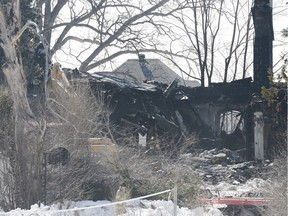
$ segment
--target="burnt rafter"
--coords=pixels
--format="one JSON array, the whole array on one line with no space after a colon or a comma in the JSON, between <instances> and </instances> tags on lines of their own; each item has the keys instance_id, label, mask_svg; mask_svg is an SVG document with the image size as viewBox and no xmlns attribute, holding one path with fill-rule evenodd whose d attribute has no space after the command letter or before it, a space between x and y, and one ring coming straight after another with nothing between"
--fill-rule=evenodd
<instances>
[{"instance_id":1,"label":"burnt rafter","mask_svg":"<svg viewBox=\"0 0 288 216\"><path fill-rule=\"evenodd\" d=\"M182 94L174 96L179 100L182 100L184 94L187 97L191 103L196 104L212 103L217 104L239 104L248 103L251 97L255 91L254 85L252 83L252 78L245 78L245 79L233 81L230 83L212 83L210 87L204 87L186 88L182 86L178 88L178 92L182 91Z\"/></svg>"},{"instance_id":2,"label":"burnt rafter","mask_svg":"<svg viewBox=\"0 0 288 216\"><path fill-rule=\"evenodd\" d=\"M111 123L116 124L120 124L121 120L129 121L132 124L139 124L140 127L150 125L153 118L153 121L162 122L161 124L164 129L166 124L175 125L174 121L172 117L173 113L173 105L172 101L166 99L163 93L168 85L162 85L142 83L130 82L117 78L113 77L101 76L98 75L90 79L90 85L96 92L100 85L101 90L106 98L109 99L109 106L112 111L110 117Z\"/></svg>"}]
</instances>

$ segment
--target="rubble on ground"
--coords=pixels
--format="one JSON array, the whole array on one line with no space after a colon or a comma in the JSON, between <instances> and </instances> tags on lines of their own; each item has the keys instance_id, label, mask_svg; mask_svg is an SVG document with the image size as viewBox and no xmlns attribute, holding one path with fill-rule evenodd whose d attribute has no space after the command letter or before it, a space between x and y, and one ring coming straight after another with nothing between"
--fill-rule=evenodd
<instances>
[{"instance_id":1,"label":"rubble on ground","mask_svg":"<svg viewBox=\"0 0 288 216\"><path fill-rule=\"evenodd\" d=\"M260 196L257 191L259 191L259 187L265 186L265 180L261 179L260 171L262 171L268 167L273 165L269 160L265 160L263 164L258 163L255 161L246 161L241 155L241 150L233 151L225 148L221 149L214 148L210 150L205 150L201 152L196 155L191 153L180 155L179 162L186 164L192 167L203 179L205 183L205 190L208 190L211 196L236 197L251 197ZM229 192L226 194L224 193Z\"/></svg>"},{"instance_id":2,"label":"rubble on ground","mask_svg":"<svg viewBox=\"0 0 288 216\"><path fill-rule=\"evenodd\" d=\"M214 148L210 150L203 150L195 154L190 153L181 155L178 162L186 164L193 168L193 170L201 176L204 181L202 189L205 195L204 199L233 198L239 199L244 198L260 198L264 196L261 192L261 188L265 188L267 186L267 182L261 177L263 177L261 173L266 171L273 167L273 163L267 160L262 163L258 163L257 161L248 161L243 157L242 150L237 150L233 151L225 148L221 149ZM224 216L237 215L246 215L261 216L261 210L258 206L244 205L234 206L223 204L213 204L212 207L217 208L222 212ZM211 205L206 203L209 207Z\"/></svg>"}]
</instances>

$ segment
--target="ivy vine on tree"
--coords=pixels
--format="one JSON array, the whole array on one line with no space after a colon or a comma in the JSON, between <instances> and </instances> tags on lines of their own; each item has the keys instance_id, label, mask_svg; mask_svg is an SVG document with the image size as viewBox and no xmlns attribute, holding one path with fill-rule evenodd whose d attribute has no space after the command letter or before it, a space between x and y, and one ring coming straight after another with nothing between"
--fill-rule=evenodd
<instances>
[{"instance_id":1,"label":"ivy vine on tree","mask_svg":"<svg viewBox=\"0 0 288 216\"><path fill-rule=\"evenodd\" d=\"M287 102L287 87L288 79L287 75L288 71L287 70L288 60L287 56L288 52L282 56L283 64L281 68L280 73L278 73L276 78L274 80L274 74L271 69L269 72L269 78L270 86L271 87L267 88L264 86L262 87L261 92L262 97L267 101L268 106L272 106L275 105L276 107L277 112L280 112L281 104ZM286 28L282 30L282 36L286 38L288 38L288 28Z\"/></svg>"}]
</instances>

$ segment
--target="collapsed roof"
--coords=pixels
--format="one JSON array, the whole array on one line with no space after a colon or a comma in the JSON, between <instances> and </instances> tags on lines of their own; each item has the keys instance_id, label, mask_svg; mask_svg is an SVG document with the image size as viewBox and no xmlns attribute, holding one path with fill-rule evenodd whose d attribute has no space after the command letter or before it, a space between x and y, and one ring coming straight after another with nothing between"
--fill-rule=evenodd
<instances>
[{"instance_id":1,"label":"collapsed roof","mask_svg":"<svg viewBox=\"0 0 288 216\"><path fill-rule=\"evenodd\" d=\"M194 88L179 85L177 79L169 84L158 83L154 82L147 83L121 78L112 73L93 74L89 79L92 88L96 91L101 90L105 98L109 98L109 105L112 111L110 118L111 123L118 125L125 121L138 128L140 132L145 133L156 124L159 130L166 132L173 128L173 130L186 131L190 132L194 130L199 132L203 131L211 137L215 133L209 127L201 118L197 111L197 106L206 103L226 104L227 102L236 103L249 103L252 93L251 80L245 80L242 82L236 82L224 85L207 88L198 87Z\"/></svg>"}]
</instances>

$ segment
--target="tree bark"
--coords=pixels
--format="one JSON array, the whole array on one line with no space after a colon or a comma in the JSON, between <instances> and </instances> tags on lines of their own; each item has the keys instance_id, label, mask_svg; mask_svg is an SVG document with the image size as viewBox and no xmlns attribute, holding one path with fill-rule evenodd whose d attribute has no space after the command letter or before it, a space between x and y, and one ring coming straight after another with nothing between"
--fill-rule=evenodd
<instances>
[{"instance_id":1,"label":"tree bark","mask_svg":"<svg viewBox=\"0 0 288 216\"><path fill-rule=\"evenodd\" d=\"M2 67L4 73L12 95L14 112L15 124L15 181L16 190L14 195L15 197L17 207L26 208L40 200L41 194L41 166L42 150L41 143L42 133L40 125L37 121L32 112L28 101L26 89L26 83L23 69L22 60L15 38L19 38L19 34L21 34L21 25L19 5L19 1L10 0L6 5L1 7L0 12L0 36L1 42L0 44L4 52L5 59L5 63Z\"/></svg>"},{"instance_id":2,"label":"tree bark","mask_svg":"<svg viewBox=\"0 0 288 216\"><path fill-rule=\"evenodd\" d=\"M41 166L42 148L40 145L41 130L39 125L32 113L26 96L26 89L23 84L23 79L20 75L21 66L16 64L17 65L4 65L3 70L12 94L14 105L15 127L15 169L16 191L15 198L17 207L28 208L33 204L40 200L41 196Z\"/></svg>"}]
</instances>

